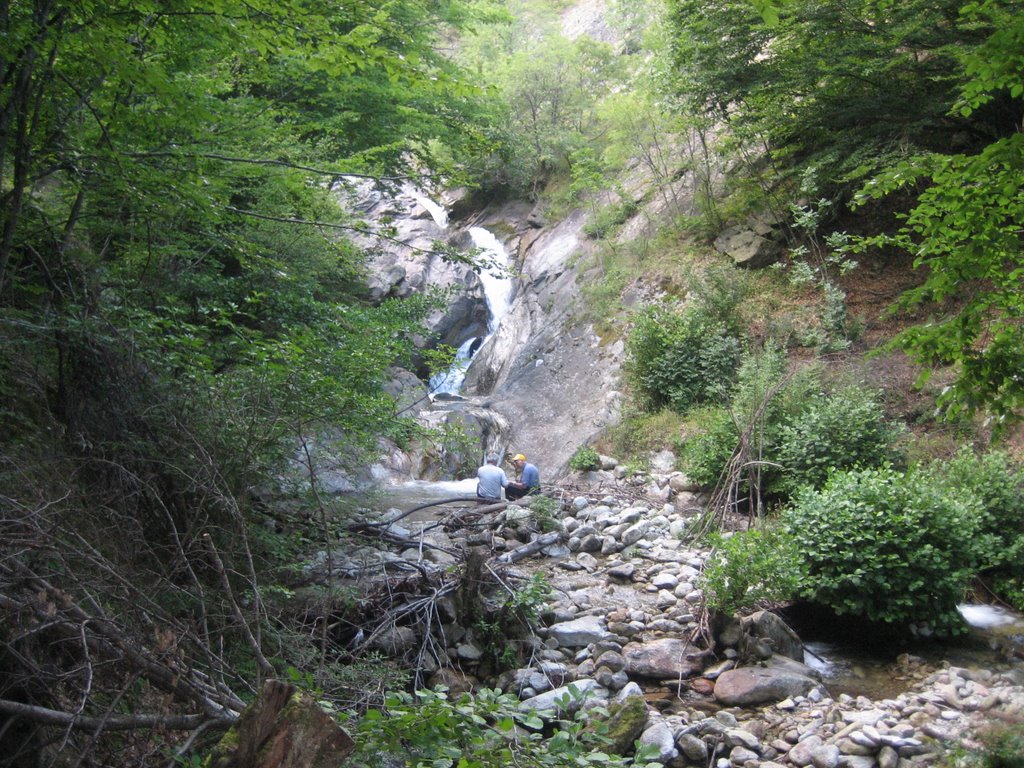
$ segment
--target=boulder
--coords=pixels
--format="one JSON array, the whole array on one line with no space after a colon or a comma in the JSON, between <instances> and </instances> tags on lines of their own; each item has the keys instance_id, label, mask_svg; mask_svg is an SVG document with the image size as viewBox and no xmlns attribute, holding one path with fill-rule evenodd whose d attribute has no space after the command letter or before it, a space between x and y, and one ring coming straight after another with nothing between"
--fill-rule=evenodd
<instances>
[{"instance_id":1,"label":"boulder","mask_svg":"<svg viewBox=\"0 0 1024 768\"><path fill-rule=\"evenodd\" d=\"M581 648L600 641L610 636L603 617L597 616L588 616L552 625L549 629L549 637L554 638L562 648Z\"/></svg>"},{"instance_id":2,"label":"boulder","mask_svg":"<svg viewBox=\"0 0 1024 768\"><path fill-rule=\"evenodd\" d=\"M727 228L715 239L714 244L715 249L731 257L737 266L752 268L761 268L767 266L776 260L781 251L780 245L752 229L742 226L732 226Z\"/></svg>"},{"instance_id":3,"label":"boulder","mask_svg":"<svg viewBox=\"0 0 1024 768\"><path fill-rule=\"evenodd\" d=\"M805 667L806 674L787 665L773 665L769 666L743 667L723 672L716 681L714 694L717 701L727 706L751 706L782 701L787 698L805 695L820 683L813 677L813 670Z\"/></svg>"},{"instance_id":4,"label":"boulder","mask_svg":"<svg viewBox=\"0 0 1024 768\"><path fill-rule=\"evenodd\" d=\"M658 722L646 729L641 735L639 741L641 746L645 747L654 746L658 751L657 760L664 763L674 759L678 754L675 744L674 734L668 724L664 722Z\"/></svg>"},{"instance_id":5,"label":"boulder","mask_svg":"<svg viewBox=\"0 0 1024 768\"><path fill-rule=\"evenodd\" d=\"M642 697L633 696L625 698L621 703L610 705L605 736L610 742L607 747L607 751L619 755L626 755L631 752L635 741L639 738L646 725L648 717L648 709L646 703Z\"/></svg>"},{"instance_id":6,"label":"boulder","mask_svg":"<svg viewBox=\"0 0 1024 768\"><path fill-rule=\"evenodd\" d=\"M804 658L803 645L798 635L780 617L769 611L759 611L741 620L741 627L744 633L749 636L768 639L774 653L801 662Z\"/></svg>"},{"instance_id":7,"label":"boulder","mask_svg":"<svg viewBox=\"0 0 1024 768\"><path fill-rule=\"evenodd\" d=\"M677 677L688 678L697 674L704 668L707 652L694 650L692 643L676 638L661 638L645 642L627 644L623 649L622 654L626 661L625 671L631 676L638 676L659 679L665 679Z\"/></svg>"},{"instance_id":8,"label":"boulder","mask_svg":"<svg viewBox=\"0 0 1024 768\"><path fill-rule=\"evenodd\" d=\"M570 714L578 710L582 706L584 698L601 695L602 699L607 693L594 679L581 679L567 686L557 688L521 701L518 707L521 712L535 712L552 711L561 715ZM561 701L568 696L566 707L562 706Z\"/></svg>"}]
</instances>

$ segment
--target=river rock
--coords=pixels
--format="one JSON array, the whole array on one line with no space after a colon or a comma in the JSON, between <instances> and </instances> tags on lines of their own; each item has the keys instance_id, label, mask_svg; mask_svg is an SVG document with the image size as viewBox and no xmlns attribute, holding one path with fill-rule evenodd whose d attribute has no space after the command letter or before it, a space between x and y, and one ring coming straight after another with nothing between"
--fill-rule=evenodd
<instances>
[{"instance_id":1,"label":"river rock","mask_svg":"<svg viewBox=\"0 0 1024 768\"><path fill-rule=\"evenodd\" d=\"M581 679L567 686L560 687L524 700L519 703L518 709L523 712L533 712L540 713L546 711L554 712L561 715L575 713L583 704L584 698L596 697L601 698L607 698L607 691L600 687L595 679ZM560 704L567 696L565 708Z\"/></svg>"},{"instance_id":2,"label":"river rock","mask_svg":"<svg viewBox=\"0 0 1024 768\"><path fill-rule=\"evenodd\" d=\"M372 648L393 656L399 656L415 648L417 643L417 637L415 631L409 627L399 627L395 626L388 629L378 635L368 646Z\"/></svg>"},{"instance_id":3,"label":"river rock","mask_svg":"<svg viewBox=\"0 0 1024 768\"><path fill-rule=\"evenodd\" d=\"M667 762L675 758L678 754L672 729L664 722L658 722L644 730L639 740L641 746L655 746L658 751L657 759L661 762Z\"/></svg>"},{"instance_id":4,"label":"river rock","mask_svg":"<svg viewBox=\"0 0 1024 768\"><path fill-rule=\"evenodd\" d=\"M557 641L558 647L567 648L581 648L609 637L604 618L599 616L586 616L566 622L554 624L548 628L549 636Z\"/></svg>"},{"instance_id":5,"label":"river rock","mask_svg":"<svg viewBox=\"0 0 1024 768\"><path fill-rule=\"evenodd\" d=\"M623 649L622 654L626 661L626 672L631 675L659 679L678 677L686 678L698 674L703 668L707 653L695 650L692 644L680 639L672 638L661 638L645 642L628 644Z\"/></svg>"},{"instance_id":6,"label":"river rock","mask_svg":"<svg viewBox=\"0 0 1024 768\"><path fill-rule=\"evenodd\" d=\"M628 754L646 726L649 714L645 701L639 697L627 697L609 707L606 736L610 741L606 750L614 754L621 755Z\"/></svg>"},{"instance_id":7,"label":"river rock","mask_svg":"<svg viewBox=\"0 0 1024 768\"><path fill-rule=\"evenodd\" d=\"M636 543L646 535L649 525L647 521L641 521L627 528L621 535L621 543L625 546L629 546Z\"/></svg>"},{"instance_id":8,"label":"river rock","mask_svg":"<svg viewBox=\"0 0 1024 768\"><path fill-rule=\"evenodd\" d=\"M768 667L743 667L726 671L720 675L715 684L714 694L717 701L728 706L750 706L781 701L786 698L804 695L819 684L812 676L790 669L778 666Z\"/></svg>"},{"instance_id":9,"label":"river rock","mask_svg":"<svg viewBox=\"0 0 1024 768\"><path fill-rule=\"evenodd\" d=\"M741 768L750 761L758 761L760 756L758 753L741 746L736 746L731 751L729 755L729 763L736 768Z\"/></svg>"},{"instance_id":10,"label":"river rock","mask_svg":"<svg viewBox=\"0 0 1024 768\"><path fill-rule=\"evenodd\" d=\"M804 656L803 645L798 635L782 619L772 612L762 610L752 614L741 621L741 629L748 635L760 638L768 638L771 642L771 646L775 654L787 657L799 662L803 662Z\"/></svg>"},{"instance_id":11,"label":"river rock","mask_svg":"<svg viewBox=\"0 0 1024 768\"><path fill-rule=\"evenodd\" d=\"M627 581L631 580L637 568L631 563L620 563L607 569L606 574L611 578Z\"/></svg>"},{"instance_id":12,"label":"river rock","mask_svg":"<svg viewBox=\"0 0 1024 768\"><path fill-rule=\"evenodd\" d=\"M682 733L676 740L677 746L684 756L691 762L703 765L707 763L708 753L708 747L704 740L691 733Z\"/></svg>"}]
</instances>

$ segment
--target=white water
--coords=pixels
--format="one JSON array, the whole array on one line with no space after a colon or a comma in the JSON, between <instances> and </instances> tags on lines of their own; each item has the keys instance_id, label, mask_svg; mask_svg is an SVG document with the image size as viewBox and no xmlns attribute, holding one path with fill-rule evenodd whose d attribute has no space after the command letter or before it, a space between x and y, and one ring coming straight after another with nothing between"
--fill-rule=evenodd
<instances>
[{"instance_id":1,"label":"white water","mask_svg":"<svg viewBox=\"0 0 1024 768\"><path fill-rule=\"evenodd\" d=\"M448 224L448 216L447 212L443 207L428 198L417 192L413 192L414 197L430 214L436 224L442 229L446 229Z\"/></svg>"},{"instance_id":2,"label":"white water","mask_svg":"<svg viewBox=\"0 0 1024 768\"><path fill-rule=\"evenodd\" d=\"M447 371L436 374L430 380L430 391L435 394L441 393L458 394L472 360L472 353L492 336L509 310L512 287L512 282L507 273L508 255L503 246L492 233L481 227L471 227L469 233L475 246L482 251L481 256L488 265L479 272L489 313L488 328L489 334L481 340L476 337L465 340L457 352L455 362Z\"/></svg>"},{"instance_id":3,"label":"white water","mask_svg":"<svg viewBox=\"0 0 1024 768\"><path fill-rule=\"evenodd\" d=\"M460 390L470 363L475 343L479 341L479 337L470 337L457 350L455 359L452 365L448 370L436 373L430 378L429 387L431 393L440 393L457 394Z\"/></svg>"},{"instance_id":4,"label":"white water","mask_svg":"<svg viewBox=\"0 0 1024 768\"><path fill-rule=\"evenodd\" d=\"M512 283L506 271L508 264L508 255L503 246L492 233L481 227L473 227L468 230L475 246L483 251L481 256L490 263L487 268L482 270L480 275L490 316L489 330L492 334L497 328L501 320L507 313L510 306Z\"/></svg>"},{"instance_id":5,"label":"white water","mask_svg":"<svg viewBox=\"0 0 1024 768\"><path fill-rule=\"evenodd\" d=\"M958 606L958 610L970 626L980 629L989 629L1021 621L1021 617L1008 610L996 606L980 604L963 604Z\"/></svg>"}]
</instances>

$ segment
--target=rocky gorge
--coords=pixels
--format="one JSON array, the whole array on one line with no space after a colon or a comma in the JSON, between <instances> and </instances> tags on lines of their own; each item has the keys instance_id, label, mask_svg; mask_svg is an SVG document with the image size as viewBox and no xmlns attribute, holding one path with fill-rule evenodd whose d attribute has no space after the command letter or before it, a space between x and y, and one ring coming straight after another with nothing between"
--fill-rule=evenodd
<instances>
[{"instance_id":1,"label":"rocky gorge","mask_svg":"<svg viewBox=\"0 0 1024 768\"><path fill-rule=\"evenodd\" d=\"M822 674L801 639L777 615L764 610L711 628L699 577L710 551L684 541L683 533L702 512L705 499L678 471L627 472L605 456L605 470L572 476L575 492L561 491L554 513L547 504L477 506L471 502L441 508L447 512L413 522L394 508L374 523L390 537L390 547L320 553L303 569L308 581L322 580L329 560L336 578L366 587L366 579L424 579L418 609L392 614L361 642L417 667L420 685L444 685L452 696L485 686L518 696L521 710L560 718L580 708L607 707L613 714L614 749L631 754L633 742L654 747L665 766L894 768L948 764L951 753L978 748L977 738L990 724L1024 719L1024 666L1021 662L1021 623L979 666L890 648L884 674L892 678L888 693L879 698L831 690L835 681ZM526 628L515 636L488 634L485 624L468 618L450 567L457 559L491 574L498 593L527 585L540 574L552 591ZM653 457L653 466L670 466L669 456ZM505 669L495 659L520 662ZM485 593L483 578L472 589Z\"/></svg>"},{"instance_id":2,"label":"rocky gorge","mask_svg":"<svg viewBox=\"0 0 1024 768\"><path fill-rule=\"evenodd\" d=\"M352 650L383 653L413 670L414 686L444 686L452 696L486 687L516 695L521 710L552 718L595 707L611 711L615 752L632 754L634 741L652 747L664 765L725 768L907 768L950 765L957 754L979 749L979 737L994 723L1024 723L1023 625L1012 623L1004 639L990 638L991 650L980 663L910 647L884 649L885 692L849 692L816 662L815 652L777 614L765 611L719 623L707 611L700 577L711 552L683 535L707 509L708 494L675 470L675 456L664 451L638 470L604 457L602 470L579 475L567 469L573 452L618 422L623 408L623 340L600 335L582 297L598 246L586 233L589 213L581 208L549 219L543 206L520 201L477 201L462 190L431 194L409 187L392 196L363 186L350 189L350 205L395 235L389 244L375 240L369 283L374 301L439 288L449 292L445 308L431 316L423 349L480 339L458 393L432 393L426 370L395 371L389 386L404 412L428 427L457 429L469 436L470 453L382 443L379 459L358 479L338 471L329 490L391 489L409 481L455 480L486 453L525 453L539 468L552 507L530 503L481 506L469 499L413 517L398 508L366 512L354 528L374 535L374 544L319 552L303 565L303 586L332 582L368 593L402 593L402 599L350 642ZM623 186L636 212L619 229L620 244L645 237L662 217L686 212L693 204L692 178L681 174L670 195L648 197L642 167ZM469 252L475 227L491 232L507 254L508 306L497 323L490 314L480 267L447 260L436 244ZM775 224L759 221L726 226L713 245L741 268L761 268L779 255ZM552 591L514 634L498 624L509 597L539 582ZM628 307L661 296L660 285L629 285L621 301Z\"/></svg>"}]
</instances>

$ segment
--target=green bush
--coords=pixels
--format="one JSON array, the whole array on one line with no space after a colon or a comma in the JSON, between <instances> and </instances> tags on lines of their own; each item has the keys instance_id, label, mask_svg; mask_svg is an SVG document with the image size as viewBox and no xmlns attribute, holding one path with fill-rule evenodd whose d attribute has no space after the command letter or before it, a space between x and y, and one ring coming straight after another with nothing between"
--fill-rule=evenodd
<instances>
[{"instance_id":1,"label":"green bush","mask_svg":"<svg viewBox=\"0 0 1024 768\"><path fill-rule=\"evenodd\" d=\"M627 376L642 408L653 411L667 406L683 414L693 405L724 401L735 380L741 352L741 340L722 322L695 304L680 314L667 305L653 305L639 312L627 341Z\"/></svg>"},{"instance_id":2,"label":"green bush","mask_svg":"<svg viewBox=\"0 0 1024 768\"><path fill-rule=\"evenodd\" d=\"M574 453L570 459L569 464L570 469L574 471L591 471L599 469L601 465L599 453L593 448L589 446L580 446Z\"/></svg>"},{"instance_id":3,"label":"green bush","mask_svg":"<svg viewBox=\"0 0 1024 768\"><path fill-rule=\"evenodd\" d=\"M539 494L530 495L530 510L533 515L539 529L543 533L557 530L560 525L558 514L561 505L555 498Z\"/></svg>"},{"instance_id":4,"label":"green bush","mask_svg":"<svg viewBox=\"0 0 1024 768\"><path fill-rule=\"evenodd\" d=\"M820 389L819 370L816 365L804 366L792 374L787 374L787 361L783 350L770 346L764 349L745 353L738 372L738 378L729 408L711 406L691 410L688 421L696 433L677 447L681 467L691 479L705 485L713 485L718 481L738 444L740 431L750 429L751 455L768 462L762 468L762 484L770 485L778 471L773 468L782 424L807 409L815 393Z\"/></svg>"},{"instance_id":5,"label":"green bush","mask_svg":"<svg viewBox=\"0 0 1024 768\"><path fill-rule=\"evenodd\" d=\"M974 572L976 556L971 545L979 526L979 507L961 494L952 494L924 473L901 473L890 468L835 472L820 492L804 486L781 519L808 568L802 591L807 598L830 607L839 614L849 614L890 625L894 630L905 631L911 623L930 626L937 634L954 634L964 629L957 607Z\"/></svg>"},{"instance_id":6,"label":"green bush","mask_svg":"<svg viewBox=\"0 0 1024 768\"><path fill-rule=\"evenodd\" d=\"M682 469L690 480L704 486L712 486L717 483L737 445L738 435L734 419L726 408L719 406L708 406L692 410L690 416L696 434L682 442L677 451Z\"/></svg>"},{"instance_id":7,"label":"green bush","mask_svg":"<svg viewBox=\"0 0 1024 768\"><path fill-rule=\"evenodd\" d=\"M850 387L827 396L819 397L779 429L778 447L772 458L784 467L779 489L792 492L804 484L820 489L831 472L842 469L877 467L899 460L893 445L902 431L901 427L887 422L881 406L872 393L858 387Z\"/></svg>"},{"instance_id":8,"label":"green bush","mask_svg":"<svg viewBox=\"0 0 1024 768\"><path fill-rule=\"evenodd\" d=\"M708 608L722 614L731 615L739 611L764 607L796 598L801 581L801 565L792 539L782 530L776 527L766 527L736 533L729 537L713 536L711 542L714 552L707 562L699 580Z\"/></svg>"},{"instance_id":9,"label":"green bush","mask_svg":"<svg viewBox=\"0 0 1024 768\"><path fill-rule=\"evenodd\" d=\"M571 686L558 705L560 717L546 736L541 731L553 712L521 711L517 696L486 688L474 694L463 694L454 701L448 698L444 689L418 691L415 695L403 692L388 694L385 708L368 710L357 726L357 750L349 759L352 766L370 768L387 762L384 756L394 756L399 764L424 768L430 767L489 768L524 765L557 768L583 768L587 766L657 768L649 749L642 750L632 760L604 751L608 745L607 711L599 707L581 708L585 695Z\"/></svg>"},{"instance_id":10,"label":"green bush","mask_svg":"<svg viewBox=\"0 0 1024 768\"><path fill-rule=\"evenodd\" d=\"M1024 578L1020 565L1024 558L1024 474L1005 453L995 451L979 456L965 446L950 460L938 461L931 465L928 471L933 480L953 493L960 493L979 502L979 531L972 544L978 557L978 568L992 590L1020 610L1024 610Z\"/></svg>"},{"instance_id":11,"label":"green bush","mask_svg":"<svg viewBox=\"0 0 1024 768\"><path fill-rule=\"evenodd\" d=\"M979 732L980 749L976 746L970 750L962 746L954 749L945 765L951 768L1024 768L1024 724L1018 723L994 723Z\"/></svg>"}]
</instances>

